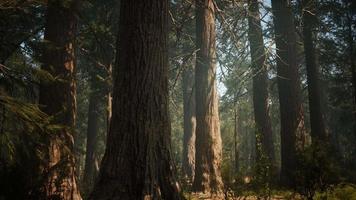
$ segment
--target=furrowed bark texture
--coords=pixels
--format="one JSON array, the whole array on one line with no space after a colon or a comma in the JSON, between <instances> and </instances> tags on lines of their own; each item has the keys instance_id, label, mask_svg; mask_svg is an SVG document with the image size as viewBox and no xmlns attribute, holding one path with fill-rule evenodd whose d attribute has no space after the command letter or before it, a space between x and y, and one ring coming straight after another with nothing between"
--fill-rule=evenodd
<instances>
[{"instance_id":1,"label":"furrowed bark texture","mask_svg":"<svg viewBox=\"0 0 356 200\"><path fill-rule=\"evenodd\" d=\"M322 112L321 101L321 97L319 79L319 69L314 42L315 40L315 35L314 31L317 20L316 13L316 4L315 0L303 0L303 26L304 46L304 50L306 62L306 66L308 87L310 116L311 134L313 142L316 142L316 140L325 140L327 136Z\"/></svg>"},{"instance_id":2,"label":"furrowed bark texture","mask_svg":"<svg viewBox=\"0 0 356 200\"><path fill-rule=\"evenodd\" d=\"M167 40L168 0L131 0L121 2L120 19L118 39L118 50L117 61L114 72L113 106L113 110L110 128L107 139L107 145L97 182L89 199L98 200L136 200L157 199L174 200L181 199L179 186L174 175L175 168L172 164L170 148L170 122L168 112L168 73Z\"/></svg>"},{"instance_id":3,"label":"furrowed bark texture","mask_svg":"<svg viewBox=\"0 0 356 200\"><path fill-rule=\"evenodd\" d=\"M77 22L75 12L77 1L68 1L64 4L62 1L54 0L49 0L48 5L46 19L44 38L47 43L47 48L44 53L44 64L42 69L48 71L52 76L57 78L58 80L48 83L42 83L40 87L39 103L43 106L43 111L49 115L54 116L54 122L58 124L67 127L48 135L48 145L45 151L47 159L43 167L44 181L43 185L44 199L78 200L81 199L75 178L73 143L73 129L75 121L76 109L76 97L74 44Z\"/></svg>"},{"instance_id":4,"label":"furrowed bark texture","mask_svg":"<svg viewBox=\"0 0 356 200\"><path fill-rule=\"evenodd\" d=\"M220 132L220 128L218 110L218 99L216 85L216 67L215 30L215 11L213 0L196 0L196 48L198 49L197 53L195 74L196 98L196 118L197 122L196 131L196 159L195 176L193 186L194 191L208 193L221 193L223 186L221 175L221 164L222 144Z\"/></svg>"},{"instance_id":5,"label":"furrowed bark texture","mask_svg":"<svg viewBox=\"0 0 356 200\"><path fill-rule=\"evenodd\" d=\"M290 0L272 0L272 9L274 17L275 33L275 37L277 52L277 67L279 98L280 106L281 128L281 182L286 186L295 187L295 174L297 167L297 152L304 147L304 135L305 135L303 111L301 100L301 95L300 82L298 72L298 68L296 42L296 35L293 14L291 8Z\"/></svg>"},{"instance_id":6,"label":"furrowed bark texture","mask_svg":"<svg viewBox=\"0 0 356 200\"><path fill-rule=\"evenodd\" d=\"M253 100L255 123L257 134L261 137L260 140L262 144L262 153L266 155L269 159L273 166L275 162L274 147L272 135L271 120L269 115L268 94L267 72L266 59L261 25L260 18L258 0L249 0L249 15L248 19L249 29L249 37L251 56L253 72ZM263 155L257 155L257 157L261 157ZM258 152L255 153L259 154Z\"/></svg>"},{"instance_id":7,"label":"furrowed bark texture","mask_svg":"<svg viewBox=\"0 0 356 200\"><path fill-rule=\"evenodd\" d=\"M188 67L183 73L183 88L184 110L184 127L183 150L183 158L182 162L183 170L184 175L191 181L194 179L195 167L195 141L196 137L195 133L196 127L195 104L195 100L194 77L194 69L192 66L188 66Z\"/></svg>"}]
</instances>

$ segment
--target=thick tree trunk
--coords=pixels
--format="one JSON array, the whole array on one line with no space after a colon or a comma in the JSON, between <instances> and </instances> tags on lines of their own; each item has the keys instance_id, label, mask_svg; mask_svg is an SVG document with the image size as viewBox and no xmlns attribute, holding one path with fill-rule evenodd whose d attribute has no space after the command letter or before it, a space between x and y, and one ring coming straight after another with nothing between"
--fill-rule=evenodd
<instances>
[{"instance_id":1,"label":"thick tree trunk","mask_svg":"<svg viewBox=\"0 0 356 200\"><path fill-rule=\"evenodd\" d=\"M95 91L95 86L96 85L92 84L91 89L92 90L90 94L89 101L88 119L87 136L86 150L85 165L83 180L84 186L85 189L87 194L90 192L93 186L95 178L98 173L95 166L97 161L96 149L97 143L98 130L99 128L98 123L100 115L99 107L100 105L100 100L101 98L97 91Z\"/></svg>"},{"instance_id":2,"label":"thick tree trunk","mask_svg":"<svg viewBox=\"0 0 356 200\"><path fill-rule=\"evenodd\" d=\"M260 18L258 0L249 0L249 15L248 19L249 29L249 37L251 56L253 72L253 100L255 123L257 135L262 144L262 152L257 152L257 161L261 157L260 153L266 155L273 166L275 163L274 147L272 135L271 121L269 116L268 93L267 72L266 59L261 25Z\"/></svg>"},{"instance_id":3,"label":"thick tree trunk","mask_svg":"<svg viewBox=\"0 0 356 200\"><path fill-rule=\"evenodd\" d=\"M43 188L45 195L44 199L76 200L81 199L75 178L75 170L73 150L73 129L75 121L76 109L76 100L75 67L74 44L77 20L75 14L77 1L70 1L65 4L61 1L57 0L50 0L48 3L45 28L44 39L48 42L46 51L44 53L44 64L42 68L60 80L48 83L42 83L40 87L39 103L43 106L43 111L49 115L54 116L54 122L58 124L66 127L48 135L48 144L46 152L47 159L43 169L44 179L44 183Z\"/></svg>"},{"instance_id":4,"label":"thick tree trunk","mask_svg":"<svg viewBox=\"0 0 356 200\"><path fill-rule=\"evenodd\" d=\"M298 72L296 41L296 35L293 14L291 8L291 4L289 0L272 0L272 9L274 17L275 33L277 53L277 66L278 84L280 108L281 126L281 181L284 185L293 187L295 184L295 174L297 167L297 151L303 148L305 134L303 110L301 99L301 95L300 82Z\"/></svg>"},{"instance_id":5,"label":"thick tree trunk","mask_svg":"<svg viewBox=\"0 0 356 200\"><path fill-rule=\"evenodd\" d=\"M304 50L306 62L308 89L309 101L310 117L311 133L313 144L317 140L325 140L327 136L326 133L322 111L321 105L321 101L319 73L319 65L318 67L316 52L314 43L315 37L313 32L315 28L315 24L317 20L316 13L316 4L315 0L303 0L303 26L304 46Z\"/></svg>"},{"instance_id":6,"label":"thick tree trunk","mask_svg":"<svg viewBox=\"0 0 356 200\"><path fill-rule=\"evenodd\" d=\"M196 137L195 132L196 128L195 105L195 100L194 77L194 69L191 65L183 72L183 88L184 110L184 127L183 150L183 157L182 161L183 171L184 175L191 181L194 180L195 166L195 141Z\"/></svg>"},{"instance_id":7,"label":"thick tree trunk","mask_svg":"<svg viewBox=\"0 0 356 200\"><path fill-rule=\"evenodd\" d=\"M170 149L170 140L171 134L168 110L168 73L167 44L168 0L131 0L121 2L120 19L118 39L117 71L114 72L113 110L110 128L107 139L107 146L102 162L98 179L90 198L94 200L113 200L118 199L122 200L157 199L176 200L181 198L179 186L175 178Z\"/></svg>"},{"instance_id":8,"label":"thick tree trunk","mask_svg":"<svg viewBox=\"0 0 356 200\"><path fill-rule=\"evenodd\" d=\"M193 185L193 189L199 192L220 194L223 188L223 184L221 176L222 143L220 133L220 128L218 110L218 100L216 84L216 70L215 29L215 18L214 9L215 11L213 0L196 0L196 48L198 49L197 53L195 74L196 98L196 103L196 117L197 122L196 133L196 159L195 176Z\"/></svg>"}]
</instances>

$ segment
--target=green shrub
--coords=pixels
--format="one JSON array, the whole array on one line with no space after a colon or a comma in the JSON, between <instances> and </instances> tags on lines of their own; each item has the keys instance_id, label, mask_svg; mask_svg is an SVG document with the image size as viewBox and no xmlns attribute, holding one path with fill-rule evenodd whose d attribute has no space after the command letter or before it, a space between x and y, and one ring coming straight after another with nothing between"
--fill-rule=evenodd
<instances>
[{"instance_id":1,"label":"green shrub","mask_svg":"<svg viewBox=\"0 0 356 200\"><path fill-rule=\"evenodd\" d=\"M339 184L338 186L332 187L325 192L318 192L314 197L315 200L325 200L323 199L332 200L356 200L356 185L350 184Z\"/></svg>"}]
</instances>

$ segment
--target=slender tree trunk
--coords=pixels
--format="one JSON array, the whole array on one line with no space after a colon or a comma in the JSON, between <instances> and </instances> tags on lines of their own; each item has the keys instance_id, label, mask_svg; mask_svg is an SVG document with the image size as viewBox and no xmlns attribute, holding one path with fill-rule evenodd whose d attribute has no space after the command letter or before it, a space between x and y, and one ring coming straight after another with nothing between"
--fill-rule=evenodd
<instances>
[{"instance_id":1,"label":"slender tree trunk","mask_svg":"<svg viewBox=\"0 0 356 200\"><path fill-rule=\"evenodd\" d=\"M118 199L122 200L155 199L177 200L181 198L178 184L174 174L175 170L172 161L170 147L171 132L168 111L168 69L167 46L168 0L131 0L121 2L120 19L118 39L118 52L116 66L117 70L114 74L113 105L113 113L109 132L107 138L107 146L102 162L98 179L90 198L94 200L109 200Z\"/></svg>"},{"instance_id":2,"label":"slender tree trunk","mask_svg":"<svg viewBox=\"0 0 356 200\"><path fill-rule=\"evenodd\" d=\"M354 47L353 24L355 23L353 19L354 14L355 16L355 11L352 10L353 2L351 1L350 0L349 5L347 18L348 22L348 40L349 52L350 58L349 56L350 62L349 60L350 64L352 79L352 83L354 91L354 108L353 112L355 117L355 122L356 120L356 69L355 52ZM356 129L355 132L356 134Z\"/></svg>"},{"instance_id":3,"label":"slender tree trunk","mask_svg":"<svg viewBox=\"0 0 356 200\"><path fill-rule=\"evenodd\" d=\"M240 137L240 125L241 127L240 120L241 122L239 115L239 110L236 105L234 109L234 169L235 173L238 173L240 168L239 155L240 149L239 151Z\"/></svg>"},{"instance_id":4,"label":"slender tree trunk","mask_svg":"<svg viewBox=\"0 0 356 200\"><path fill-rule=\"evenodd\" d=\"M315 41L315 33L313 33L315 28L315 23L317 22L316 11L316 4L315 0L303 0L303 26L304 46L304 50L306 62L307 77L308 87L309 100L310 118L311 132L313 143L317 140L325 140L327 136L326 133L322 111L321 104L321 99L319 73L319 68L316 53L314 41Z\"/></svg>"},{"instance_id":5,"label":"slender tree trunk","mask_svg":"<svg viewBox=\"0 0 356 200\"><path fill-rule=\"evenodd\" d=\"M272 0L272 9L274 17L275 33L277 53L277 66L278 84L280 108L281 126L281 182L286 186L295 186L295 174L297 167L297 152L303 148L304 144L305 131L304 126L304 114L301 99L301 92L298 71L297 55L295 29L293 14L291 8L291 4L289 0Z\"/></svg>"},{"instance_id":6,"label":"slender tree trunk","mask_svg":"<svg viewBox=\"0 0 356 200\"><path fill-rule=\"evenodd\" d=\"M261 25L260 18L258 0L249 0L249 15L248 19L249 29L249 37L251 56L253 72L253 100L255 123L257 134L262 143L262 153L266 155L269 159L272 165L275 165L275 160L273 140L272 135L271 120L269 115L268 94L267 72L266 59ZM260 153L256 152L257 160L263 155L257 155Z\"/></svg>"},{"instance_id":7,"label":"slender tree trunk","mask_svg":"<svg viewBox=\"0 0 356 200\"><path fill-rule=\"evenodd\" d=\"M101 98L95 88L95 83L92 83L91 88L91 92L89 98L88 122L87 133L86 153L85 162L85 167L83 179L84 186L87 195L90 192L93 186L95 178L98 173L95 166L97 161L96 149L97 145L97 139L99 128L98 123L100 115L99 107Z\"/></svg>"},{"instance_id":8,"label":"slender tree trunk","mask_svg":"<svg viewBox=\"0 0 356 200\"><path fill-rule=\"evenodd\" d=\"M110 83L108 88L107 99L107 134L110 130L110 124L112 116L112 81L113 83L112 74L112 64L109 64L108 70L109 82Z\"/></svg>"},{"instance_id":9,"label":"slender tree trunk","mask_svg":"<svg viewBox=\"0 0 356 200\"><path fill-rule=\"evenodd\" d=\"M2 104L0 104L0 135L4 133L5 129L4 131L5 117L5 106ZM2 96L6 95L5 88L2 84L3 84L0 80L0 96ZM1 71L1 67L0 69Z\"/></svg>"},{"instance_id":10,"label":"slender tree trunk","mask_svg":"<svg viewBox=\"0 0 356 200\"><path fill-rule=\"evenodd\" d=\"M74 43L77 21L75 13L77 1L68 1L65 5L62 1L56 0L50 0L48 3L45 28L44 39L48 42L46 51L44 53L44 64L42 69L47 71L60 80L48 83L42 83L40 87L39 103L43 106L43 111L49 115L54 116L54 122L58 124L66 127L48 135L47 155L47 162L44 166L44 183L43 188L45 195L44 199L78 200L81 199L76 183L73 146L73 128L75 124L76 108L75 60L74 49Z\"/></svg>"},{"instance_id":11,"label":"slender tree trunk","mask_svg":"<svg viewBox=\"0 0 356 200\"><path fill-rule=\"evenodd\" d=\"M110 130L110 124L112 116L112 92L108 92L107 97L107 134Z\"/></svg>"},{"instance_id":12,"label":"slender tree trunk","mask_svg":"<svg viewBox=\"0 0 356 200\"><path fill-rule=\"evenodd\" d=\"M215 29L215 11L213 0L196 0L196 48L198 49L196 61L195 77L196 95L196 108L196 117L197 121L196 134L196 159L195 176L193 185L193 189L199 192L220 194L223 188L223 184L221 176L221 162L222 146L220 132L220 127L218 111L218 100L216 84L216 70Z\"/></svg>"},{"instance_id":13,"label":"slender tree trunk","mask_svg":"<svg viewBox=\"0 0 356 200\"><path fill-rule=\"evenodd\" d=\"M183 159L182 163L184 176L185 175L191 182L194 178L195 166L195 141L196 137L195 132L196 127L195 106L195 100L194 77L194 69L192 66L188 67L183 73L183 88L184 110L184 127L183 150Z\"/></svg>"},{"instance_id":14,"label":"slender tree trunk","mask_svg":"<svg viewBox=\"0 0 356 200\"><path fill-rule=\"evenodd\" d=\"M4 123L5 115L5 108L1 103L0 106L0 134L3 134L4 130L3 123L4 125L3 121Z\"/></svg>"},{"instance_id":15,"label":"slender tree trunk","mask_svg":"<svg viewBox=\"0 0 356 200\"><path fill-rule=\"evenodd\" d=\"M355 58L355 54L353 48L353 38L350 42L350 60L351 64L352 80L352 84L354 88L354 110L353 110L355 118L356 120L356 69Z\"/></svg>"},{"instance_id":16,"label":"slender tree trunk","mask_svg":"<svg viewBox=\"0 0 356 200\"><path fill-rule=\"evenodd\" d=\"M352 1L347 1L345 2L349 3L348 7L347 22L348 28L348 32L347 39L348 37L349 55L349 59L351 71L353 91L353 93L354 97L353 102L354 125L353 127L354 131L354 137L356 140L356 65L355 56L356 56L354 48L354 35L353 24L355 24L353 16L354 17L356 14L354 8L356 3ZM356 154L356 145L353 150L354 154Z\"/></svg>"}]
</instances>

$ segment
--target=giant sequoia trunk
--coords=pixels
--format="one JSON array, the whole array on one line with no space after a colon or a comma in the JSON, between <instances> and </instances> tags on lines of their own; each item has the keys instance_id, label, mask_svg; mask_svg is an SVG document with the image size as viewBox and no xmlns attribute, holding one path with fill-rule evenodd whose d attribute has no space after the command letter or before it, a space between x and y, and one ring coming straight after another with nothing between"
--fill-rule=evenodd
<instances>
[{"instance_id":1,"label":"giant sequoia trunk","mask_svg":"<svg viewBox=\"0 0 356 200\"><path fill-rule=\"evenodd\" d=\"M182 161L183 171L184 174L190 181L194 179L195 165L195 141L196 137L195 132L196 128L195 105L195 100L194 77L194 68L189 66L183 73L183 88L184 110L184 127L183 150L183 157Z\"/></svg>"},{"instance_id":2,"label":"giant sequoia trunk","mask_svg":"<svg viewBox=\"0 0 356 200\"><path fill-rule=\"evenodd\" d=\"M323 140L326 139L326 132L322 113L320 88L319 79L319 67L317 63L316 51L314 43L315 39L314 31L317 20L316 13L316 4L315 0L303 0L303 26L304 46L304 50L306 62L306 66L308 87L310 118L311 132L313 143L321 139Z\"/></svg>"},{"instance_id":3,"label":"giant sequoia trunk","mask_svg":"<svg viewBox=\"0 0 356 200\"><path fill-rule=\"evenodd\" d=\"M157 199L176 200L181 198L178 184L174 175L175 170L171 160L170 143L171 132L168 111L168 76L167 41L168 0L131 0L121 2L120 19L118 41L117 70L114 70L113 110L110 128L107 138L107 146L100 170L98 179L90 198L94 200L111 200L118 199L122 200Z\"/></svg>"},{"instance_id":4,"label":"giant sequoia trunk","mask_svg":"<svg viewBox=\"0 0 356 200\"><path fill-rule=\"evenodd\" d=\"M43 111L49 115L54 116L54 122L65 127L48 135L47 146L45 150L46 162L43 167L44 181L43 185L44 199L76 200L81 199L77 186L75 178L73 147L73 129L75 121L76 103L75 65L74 48L74 42L76 31L77 20L74 12L76 7L77 2L75 0L64 3L58 0L49 0L48 5L46 19L44 38L47 43L47 48L44 53L44 64L42 69L47 71L53 76L57 78L56 82L42 83L40 87L39 103L43 106Z\"/></svg>"},{"instance_id":5,"label":"giant sequoia trunk","mask_svg":"<svg viewBox=\"0 0 356 200\"><path fill-rule=\"evenodd\" d=\"M221 164L222 144L220 133L218 109L218 100L216 84L216 70L215 27L215 18L214 9L215 11L213 0L196 0L196 48L198 49L197 53L195 74L196 98L196 118L197 122L196 129L196 159L195 176L193 186L194 191L209 193L221 193L223 186L221 175Z\"/></svg>"},{"instance_id":6,"label":"giant sequoia trunk","mask_svg":"<svg viewBox=\"0 0 356 200\"><path fill-rule=\"evenodd\" d=\"M268 97L268 90L266 62L266 58L264 49L264 45L261 25L260 18L258 0L249 0L249 15L248 19L249 29L249 37L251 56L253 72L253 100L255 123L257 134L257 141L261 141L262 147L262 152L257 151L257 160L261 160L262 155L260 155L261 153L267 156L273 166L275 162L274 149L272 134L271 122L269 114Z\"/></svg>"},{"instance_id":7,"label":"giant sequoia trunk","mask_svg":"<svg viewBox=\"0 0 356 200\"><path fill-rule=\"evenodd\" d=\"M295 174L297 166L297 151L304 147L304 133L305 135L303 110L301 100L300 82L298 72L296 41L296 35L293 14L291 8L291 4L290 0L272 0L272 9L274 17L275 35L277 54L277 67L279 98L280 106L281 128L281 182L287 186L294 186L295 182Z\"/></svg>"}]
</instances>

